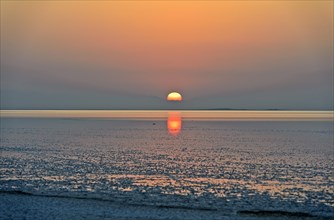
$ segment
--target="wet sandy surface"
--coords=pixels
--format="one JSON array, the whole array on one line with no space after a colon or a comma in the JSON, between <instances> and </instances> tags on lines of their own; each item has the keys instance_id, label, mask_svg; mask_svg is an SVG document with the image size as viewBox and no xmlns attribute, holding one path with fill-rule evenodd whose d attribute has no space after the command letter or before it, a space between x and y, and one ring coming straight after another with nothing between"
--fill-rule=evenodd
<instances>
[{"instance_id":1,"label":"wet sandy surface","mask_svg":"<svg viewBox=\"0 0 334 220\"><path fill-rule=\"evenodd\" d=\"M2 119L1 128L1 174L0 187L2 201L7 201L8 207L1 209L1 215L8 216L14 213L21 217L25 216L37 207L50 203L51 209L46 208L40 218L44 218L47 213L56 213L62 206L66 207L73 203L73 209L68 209L68 215L84 216L90 213L97 218L103 217L168 219L170 213L179 213L173 217L193 211L207 215L195 214L192 219L214 219L229 218L241 216L249 218L305 218L334 217L333 138L333 122L237 122L215 121L183 121L181 133L174 135L168 134L166 121L107 120L35 119ZM36 202L36 206L29 206L29 199ZM126 210L137 209L128 216ZM19 201L26 201L26 205L18 205ZM86 206L95 208L81 208Z\"/></svg>"}]
</instances>

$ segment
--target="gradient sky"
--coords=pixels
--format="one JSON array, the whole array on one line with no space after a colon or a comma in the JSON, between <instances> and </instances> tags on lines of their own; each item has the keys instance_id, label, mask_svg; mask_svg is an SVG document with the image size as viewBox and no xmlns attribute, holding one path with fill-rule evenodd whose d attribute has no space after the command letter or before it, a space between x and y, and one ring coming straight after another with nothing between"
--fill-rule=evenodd
<instances>
[{"instance_id":1,"label":"gradient sky","mask_svg":"<svg viewBox=\"0 0 334 220\"><path fill-rule=\"evenodd\" d=\"M1 1L1 109L165 109L173 107L192 109L230 108L265 109L269 108L290 109L333 109L333 1L162 1ZM184 102L178 104L165 101L167 94L172 91L179 91L183 96Z\"/></svg>"}]
</instances>

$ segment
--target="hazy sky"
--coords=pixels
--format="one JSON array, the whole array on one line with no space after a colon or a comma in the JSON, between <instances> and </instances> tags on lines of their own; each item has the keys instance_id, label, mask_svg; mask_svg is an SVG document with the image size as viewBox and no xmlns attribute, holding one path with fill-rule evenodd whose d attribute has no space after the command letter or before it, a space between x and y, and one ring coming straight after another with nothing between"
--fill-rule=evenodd
<instances>
[{"instance_id":1,"label":"hazy sky","mask_svg":"<svg viewBox=\"0 0 334 220\"><path fill-rule=\"evenodd\" d=\"M256 108L307 109L333 109L333 1L177 1L5 1L1 1L1 109L163 109L177 106L165 100L168 92L177 91L183 95L183 102L176 104L180 108Z\"/></svg>"}]
</instances>

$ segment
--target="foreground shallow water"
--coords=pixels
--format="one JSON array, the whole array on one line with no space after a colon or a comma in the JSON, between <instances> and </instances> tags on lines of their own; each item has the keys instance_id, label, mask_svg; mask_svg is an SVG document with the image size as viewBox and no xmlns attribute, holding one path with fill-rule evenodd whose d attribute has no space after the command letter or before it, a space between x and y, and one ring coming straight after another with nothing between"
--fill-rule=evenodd
<instances>
[{"instance_id":1,"label":"foreground shallow water","mask_svg":"<svg viewBox=\"0 0 334 220\"><path fill-rule=\"evenodd\" d=\"M310 217L334 217L333 136L333 122L281 121L201 121L191 120L181 121L177 115L170 115L169 120L117 120L95 119L55 119L1 118L1 169L0 190L2 203L6 201L6 206L0 209L2 217L10 217L15 211L17 216L28 205L30 200L24 205L24 198L34 198L35 204L44 204L40 200L54 204L53 198L75 200L79 198L87 201L73 202L80 208L85 202L92 203L107 202L107 205L96 205L96 207L114 207L113 211L108 210L106 217L166 219L178 216L182 219L211 219L244 217L255 218L264 217L268 218L283 217L289 218ZM88 209L76 209L77 214L85 214ZM57 205L66 207L64 200ZM91 212L96 214L102 213L97 210ZM128 213L133 209L140 210Z\"/></svg>"}]
</instances>

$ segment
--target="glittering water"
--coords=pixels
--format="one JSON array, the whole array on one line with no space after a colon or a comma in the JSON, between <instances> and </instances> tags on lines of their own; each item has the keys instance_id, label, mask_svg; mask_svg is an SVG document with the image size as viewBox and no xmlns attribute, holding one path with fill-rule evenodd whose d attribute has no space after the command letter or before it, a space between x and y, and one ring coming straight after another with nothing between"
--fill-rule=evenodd
<instances>
[{"instance_id":1,"label":"glittering water","mask_svg":"<svg viewBox=\"0 0 334 220\"><path fill-rule=\"evenodd\" d=\"M177 115L171 115L168 120L147 119L143 120L68 119L1 118L1 140L0 189L2 193L13 192L23 192L35 195L59 196L73 198L99 199L129 205L156 207L182 208L196 210L204 210L209 213L222 212L228 216L237 216L241 213L251 211L278 211L282 213L302 213L317 216L334 216L334 194L333 121L317 121L207 121L183 120Z\"/></svg>"}]
</instances>

